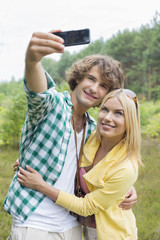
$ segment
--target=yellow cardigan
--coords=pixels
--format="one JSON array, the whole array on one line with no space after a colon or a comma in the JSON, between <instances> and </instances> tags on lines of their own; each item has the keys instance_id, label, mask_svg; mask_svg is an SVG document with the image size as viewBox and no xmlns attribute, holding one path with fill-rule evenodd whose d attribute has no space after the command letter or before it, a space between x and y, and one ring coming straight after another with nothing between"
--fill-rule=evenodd
<instances>
[{"instance_id":1,"label":"yellow cardigan","mask_svg":"<svg viewBox=\"0 0 160 240\"><path fill-rule=\"evenodd\" d=\"M123 210L118 206L124 199L126 194L130 188L135 182L138 176L138 166L135 162L134 167L130 160L126 159L127 160L122 161L126 153L126 147L120 147L120 144L118 144L96 165L87 173L84 176L87 186L90 191L91 192L84 197L86 198L79 198L73 195L60 191L58 198L56 203L80 215L85 216L95 214L97 234L98 240L137 240L137 231L135 217L132 210ZM91 165L100 143L94 136L96 132L93 132L86 143L84 148L82 160L81 167L86 167Z\"/></svg>"}]
</instances>

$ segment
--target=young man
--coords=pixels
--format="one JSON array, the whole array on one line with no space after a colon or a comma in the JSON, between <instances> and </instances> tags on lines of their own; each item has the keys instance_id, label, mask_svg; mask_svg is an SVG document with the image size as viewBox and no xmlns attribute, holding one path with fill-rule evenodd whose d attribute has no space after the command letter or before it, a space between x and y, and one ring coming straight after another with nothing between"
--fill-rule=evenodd
<instances>
[{"instance_id":1,"label":"young man","mask_svg":"<svg viewBox=\"0 0 160 240\"><path fill-rule=\"evenodd\" d=\"M25 78L24 83L28 104L27 114L26 119L22 133L19 158L20 164L24 169L27 164L37 170L48 183L69 193L74 193L74 181L76 170L76 155L73 126L73 115L77 134L78 144L78 149L80 149L84 123L86 116L86 128L85 139L87 139L91 132L95 127L95 122L86 112L90 107L99 105L106 93L114 88L118 88L123 86L123 75L119 63L111 58L102 56L90 56L74 64L68 76L68 82L72 91L71 95L68 92L60 93L55 90L55 84L48 74L44 72L40 62L43 57L49 54L56 53L63 53L64 49L63 40L57 36L51 33L34 33L28 47L26 55ZM14 177L6 198L4 203L4 207L12 216L13 222L11 234L11 240L54 239L76 240L81 239L81 227L73 216L65 209L54 204L54 202L39 192L26 188L22 187L17 180L17 172ZM136 200L136 193L131 193L132 197L127 199L123 206L127 205L130 209Z\"/></svg>"}]
</instances>

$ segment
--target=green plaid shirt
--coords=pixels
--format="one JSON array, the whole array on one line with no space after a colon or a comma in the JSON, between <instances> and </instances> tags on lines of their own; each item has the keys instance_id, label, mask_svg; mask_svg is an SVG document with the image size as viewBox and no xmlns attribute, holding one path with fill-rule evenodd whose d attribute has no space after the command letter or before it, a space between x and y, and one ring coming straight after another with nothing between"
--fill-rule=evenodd
<instances>
[{"instance_id":1,"label":"green plaid shirt","mask_svg":"<svg viewBox=\"0 0 160 240\"><path fill-rule=\"evenodd\" d=\"M26 164L37 170L41 175L45 181L46 181L53 186L60 175L62 170L67 152L68 145L71 134L71 125L70 120L72 116L72 104L70 94L66 91L62 93L55 91L55 84L49 75L46 73L48 84L48 90L42 94L33 92L28 88L24 79L24 87L26 92L28 108L25 123L22 132L21 138L19 160L20 160L20 164L24 169ZM37 191L21 186L17 180L17 172L13 179L4 203L4 209L12 215L19 216L23 223L28 217L37 207L44 198L44 195ZM88 127L87 138L95 127L95 121L87 114Z\"/></svg>"}]
</instances>

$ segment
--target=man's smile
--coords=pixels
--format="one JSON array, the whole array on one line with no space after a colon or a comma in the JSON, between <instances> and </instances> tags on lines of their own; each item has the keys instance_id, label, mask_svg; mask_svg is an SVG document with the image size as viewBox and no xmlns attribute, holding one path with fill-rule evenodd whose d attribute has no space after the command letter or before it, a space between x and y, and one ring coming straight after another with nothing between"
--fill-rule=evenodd
<instances>
[{"instance_id":1,"label":"man's smile","mask_svg":"<svg viewBox=\"0 0 160 240\"><path fill-rule=\"evenodd\" d=\"M98 98L91 94L85 90L84 89L85 96L86 94L88 98L97 100Z\"/></svg>"}]
</instances>

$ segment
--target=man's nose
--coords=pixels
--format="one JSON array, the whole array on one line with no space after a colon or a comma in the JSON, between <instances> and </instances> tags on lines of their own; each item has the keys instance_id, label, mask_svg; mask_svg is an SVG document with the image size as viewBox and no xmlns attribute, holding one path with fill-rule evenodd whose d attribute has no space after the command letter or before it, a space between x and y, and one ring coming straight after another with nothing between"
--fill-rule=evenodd
<instances>
[{"instance_id":1,"label":"man's nose","mask_svg":"<svg viewBox=\"0 0 160 240\"><path fill-rule=\"evenodd\" d=\"M96 82L92 84L91 89L92 94L93 93L97 92L99 86L98 82Z\"/></svg>"}]
</instances>

